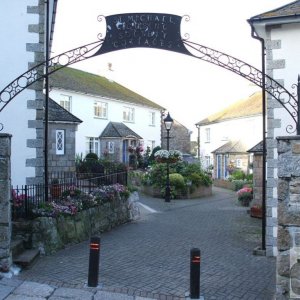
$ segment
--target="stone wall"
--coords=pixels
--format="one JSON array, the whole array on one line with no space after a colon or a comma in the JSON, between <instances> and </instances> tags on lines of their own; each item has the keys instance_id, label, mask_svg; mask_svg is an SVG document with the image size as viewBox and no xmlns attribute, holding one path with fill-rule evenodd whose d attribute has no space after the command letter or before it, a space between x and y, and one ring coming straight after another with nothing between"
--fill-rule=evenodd
<instances>
[{"instance_id":1,"label":"stone wall","mask_svg":"<svg viewBox=\"0 0 300 300\"><path fill-rule=\"evenodd\" d=\"M267 92L267 131L266 146L267 154L266 187L266 222L267 226L266 231L266 252L267 256L277 256L277 249L276 245L277 241L277 187L277 145L275 131L281 127L281 120L277 117L280 115L275 113L277 108L281 108L283 106L270 95ZM266 52L266 74L271 77L284 86L284 82L283 78L278 78L274 77L274 71L285 68L285 60L277 59L273 56L274 50L282 49L281 40L271 40L271 30L281 25L274 25L266 27L266 36L265 42Z\"/></svg>"},{"instance_id":2,"label":"stone wall","mask_svg":"<svg viewBox=\"0 0 300 300\"><path fill-rule=\"evenodd\" d=\"M178 150L182 152L183 153L190 153L191 151L191 132L184 126L175 120L170 131L169 149L172 150ZM161 145L162 149L167 149L167 132L165 127L163 123L161 128L162 134Z\"/></svg>"},{"instance_id":3,"label":"stone wall","mask_svg":"<svg viewBox=\"0 0 300 300\"><path fill-rule=\"evenodd\" d=\"M253 163L253 199L251 203L251 206L256 205L262 206L262 189L263 183L262 176L263 158L262 154L256 154L258 153L254 154Z\"/></svg>"},{"instance_id":4,"label":"stone wall","mask_svg":"<svg viewBox=\"0 0 300 300\"><path fill-rule=\"evenodd\" d=\"M12 263L11 250L10 252L11 234L11 207L10 202L11 170L11 165L10 161L11 157L11 135L2 133L0 133L0 272L8 271Z\"/></svg>"},{"instance_id":5,"label":"stone wall","mask_svg":"<svg viewBox=\"0 0 300 300\"><path fill-rule=\"evenodd\" d=\"M63 248L68 244L72 244L87 240L92 235L107 231L119 225L130 221L129 203L130 199L126 200L119 199L112 202L106 203L100 206L87 209L79 212L74 216L68 215L61 215L56 218L48 217L39 217L31 221L21 222L14 222L13 232L15 236L31 243L28 248L39 248L41 252L47 255L54 253L58 250Z\"/></svg>"},{"instance_id":6,"label":"stone wall","mask_svg":"<svg viewBox=\"0 0 300 300\"><path fill-rule=\"evenodd\" d=\"M300 299L300 136L294 136L290 137L277 137L278 143L278 228L277 247L278 251L277 262L277 295L276 299Z\"/></svg>"},{"instance_id":7,"label":"stone wall","mask_svg":"<svg viewBox=\"0 0 300 300\"><path fill-rule=\"evenodd\" d=\"M75 137L77 126L76 124L51 123L50 123L49 122L48 151L48 172L75 172L76 168L75 167ZM65 134L65 139L64 143L65 149L65 153L62 155L56 155L56 130L64 130ZM43 163L43 161L40 162Z\"/></svg>"}]
</instances>

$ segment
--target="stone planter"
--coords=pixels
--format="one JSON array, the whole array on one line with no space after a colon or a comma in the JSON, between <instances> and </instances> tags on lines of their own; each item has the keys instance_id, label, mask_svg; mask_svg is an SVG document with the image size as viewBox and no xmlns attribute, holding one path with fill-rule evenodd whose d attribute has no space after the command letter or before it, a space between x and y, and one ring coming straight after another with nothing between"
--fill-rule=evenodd
<instances>
[{"instance_id":1,"label":"stone planter","mask_svg":"<svg viewBox=\"0 0 300 300\"><path fill-rule=\"evenodd\" d=\"M128 201L120 199L112 202L106 203L100 206L93 207L79 212L74 215L60 215L56 218L48 217L38 217L30 221L22 222L16 224L13 232L14 236L18 236L24 239L27 238L28 232L27 227L31 228L30 233L30 237L33 247L42 249L45 254L50 254L54 253L58 250L63 248L68 244L72 244L87 240L92 235L111 230L112 228L130 221L130 217L128 205ZM17 224L19 228L16 227Z\"/></svg>"}]
</instances>

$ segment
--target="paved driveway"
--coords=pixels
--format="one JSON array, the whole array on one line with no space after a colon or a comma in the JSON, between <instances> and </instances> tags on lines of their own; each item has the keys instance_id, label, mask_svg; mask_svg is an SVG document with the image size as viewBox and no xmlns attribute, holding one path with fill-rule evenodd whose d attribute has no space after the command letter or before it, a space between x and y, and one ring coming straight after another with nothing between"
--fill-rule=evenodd
<instances>
[{"instance_id":1,"label":"paved driveway","mask_svg":"<svg viewBox=\"0 0 300 300\"><path fill-rule=\"evenodd\" d=\"M167 205L163 200L140 195L140 202L147 206L141 207L142 215L141 219L135 222L124 225L101 235L101 250L99 284L103 290L120 292L130 295L145 296L158 299L184 299L184 295L189 289L189 263L190 249L194 247L200 248L202 253L201 274L201 293L206 300L215 299L253 299L272 300L275 289L275 259L252 255L252 250L261 244L260 232L261 220L251 218L247 213L247 209L237 205L235 193L222 189L216 188L212 197L190 200L176 200ZM88 241L67 248L52 256L43 257L29 270L21 272L20 279L41 282L59 286L76 287L83 287L87 280L89 247Z\"/></svg>"}]
</instances>

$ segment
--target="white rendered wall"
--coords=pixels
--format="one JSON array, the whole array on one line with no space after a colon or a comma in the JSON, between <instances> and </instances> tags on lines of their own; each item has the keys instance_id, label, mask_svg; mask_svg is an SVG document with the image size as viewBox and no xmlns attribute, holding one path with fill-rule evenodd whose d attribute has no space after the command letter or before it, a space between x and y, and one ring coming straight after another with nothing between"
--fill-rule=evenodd
<instances>
[{"instance_id":1,"label":"white rendered wall","mask_svg":"<svg viewBox=\"0 0 300 300\"><path fill-rule=\"evenodd\" d=\"M38 15L34 14L27 14L27 6L34 6L38 5L38 0L29 0L25 1L13 0L4 0L0 2L0 43L1 47L0 64L1 75L0 78L0 91L13 80L28 69L28 63L34 61L34 52L26 52L26 43L38 43L38 35L27 31L29 24L38 24ZM28 120L35 120L35 110L27 110L27 100L35 100L35 93L31 90L25 90L13 99L4 109L0 114L0 121L4 126L3 132L12 134L12 185L25 184L25 178L33 176L35 172L34 168L26 167L26 159L31 158L35 158L35 148L26 148L27 139L36 139L36 134L35 129L28 129Z\"/></svg>"},{"instance_id":2,"label":"white rendered wall","mask_svg":"<svg viewBox=\"0 0 300 300\"><path fill-rule=\"evenodd\" d=\"M271 32L271 40L281 40L281 49L273 49L272 53L273 55L273 60L278 60L285 59L285 67L280 69L274 69L273 79L284 79L284 85L287 90L291 92L296 92L296 89L292 89L292 85L297 83L298 74L300 74L300 62L299 58L300 48L300 39L298 38L300 35L300 24L286 24L288 25L283 25L279 28L273 29ZM286 126L291 124L294 125L294 121L292 121L291 116L286 112L284 108L279 108L274 110L274 118L281 119L282 127L275 129L275 136L279 136L288 135L286 131Z\"/></svg>"},{"instance_id":3,"label":"white rendered wall","mask_svg":"<svg viewBox=\"0 0 300 300\"><path fill-rule=\"evenodd\" d=\"M78 127L78 131L76 133L76 153L85 155L86 151L86 137L99 137L106 126L109 122L122 122L136 133L141 136L146 144L148 140L155 141L155 145L161 145L160 110L125 102L107 98L96 97L91 95L87 95L63 90L52 89L49 96L59 104L60 94L72 96L71 113L83 121ZM107 119L95 118L94 115L94 103L96 100L108 103L108 114ZM133 107L135 111L135 118L133 123L123 121L123 106L129 107ZM149 126L149 111L155 111L155 126ZM99 153L103 153L102 148Z\"/></svg>"},{"instance_id":4,"label":"white rendered wall","mask_svg":"<svg viewBox=\"0 0 300 300\"><path fill-rule=\"evenodd\" d=\"M231 140L241 140L249 149L258 143L262 140L262 116L253 116L253 117L234 119L212 124L203 126L200 127L200 154L203 160L205 156L210 156L211 160L211 163L213 163L213 155L214 154L210 153ZM210 143L206 142L206 128L210 128ZM209 166L204 165L205 168Z\"/></svg>"}]
</instances>

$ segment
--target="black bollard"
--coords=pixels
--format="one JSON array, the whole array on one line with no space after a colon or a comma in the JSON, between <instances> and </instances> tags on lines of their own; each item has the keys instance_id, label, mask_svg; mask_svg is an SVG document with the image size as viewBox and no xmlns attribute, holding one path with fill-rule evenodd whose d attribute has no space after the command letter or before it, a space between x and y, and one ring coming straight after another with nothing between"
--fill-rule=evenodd
<instances>
[{"instance_id":1,"label":"black bollard","mask_svg":"<svg viewBox=\"0 0 300 300\"><path fill-rule=\"evenodd\" d=\"M88 281L88 286L91 287L97 287L98 283L99 264L100 246L100 238L98 237L91 237L90 244L90 253L89 262Z\"/></svg>"},{"instance_id":2,"label":"black bollard","mask_svg":"<svg viewBox=\"0 0 300 300\"><path fill-rule=\"evenodd\" d=\"M200 295L200 268L201 254L200 249L196 248L192 248L190 252L191 253L190 258L190 298L193 299L199 299Z\"/></svg>"}]
</instances>

